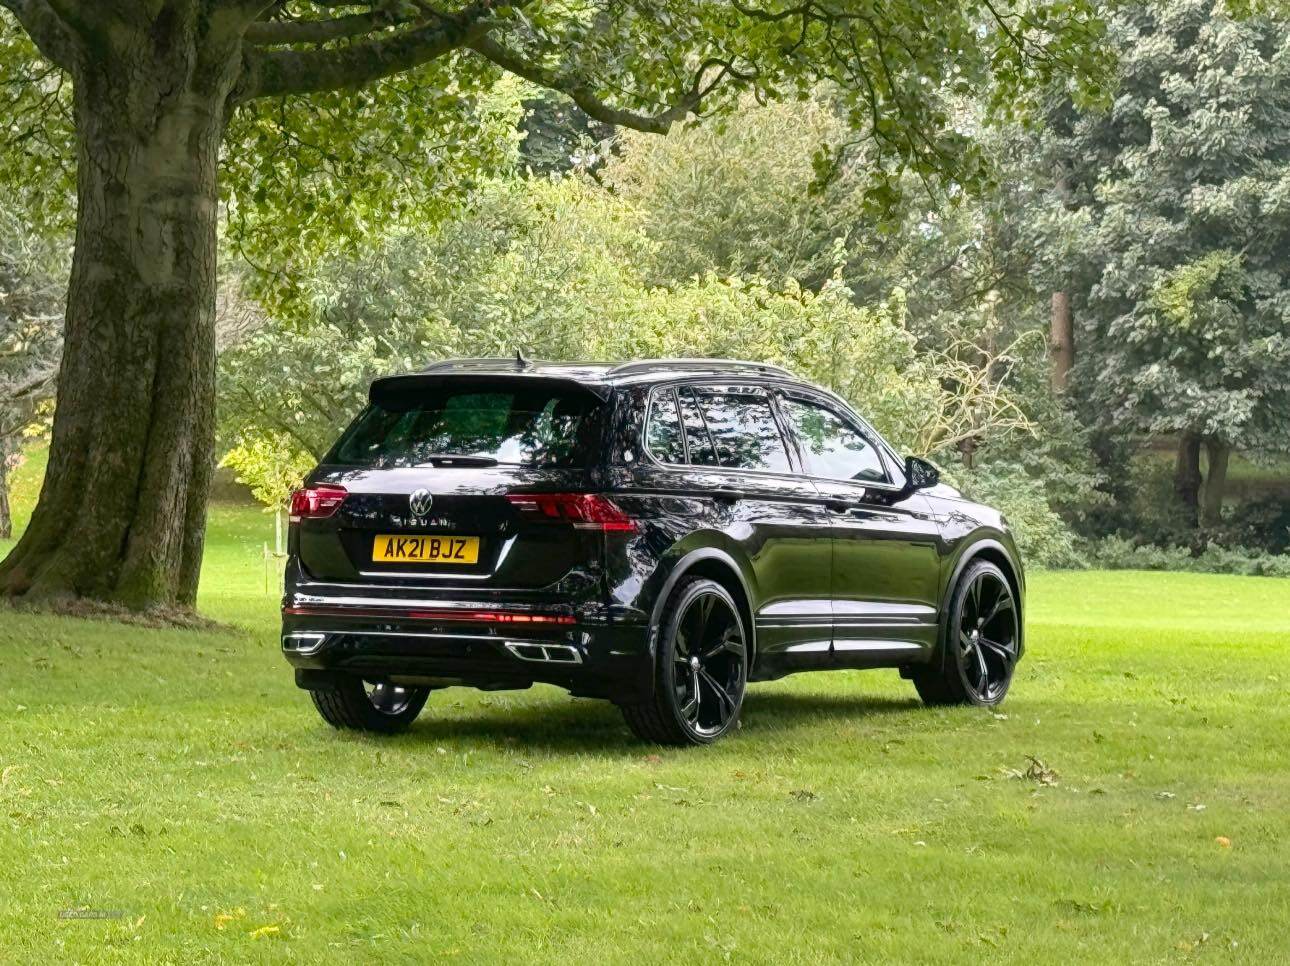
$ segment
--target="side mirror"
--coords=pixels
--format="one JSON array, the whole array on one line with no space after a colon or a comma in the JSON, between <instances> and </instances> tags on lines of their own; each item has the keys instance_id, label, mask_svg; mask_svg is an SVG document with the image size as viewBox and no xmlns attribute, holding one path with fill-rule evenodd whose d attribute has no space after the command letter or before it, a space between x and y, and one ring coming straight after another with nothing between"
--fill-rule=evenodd
<instances>
[{"instance_id":1,"label":"side mirror","mask_svg":"<svg viewBox=\"0 0 1290 966\"><path fill-rule=\"evenodd\" d=\"M939 472L933 464L919 457L909 456L905 462L905 472L909 487L913 490L919 490L929 488L937 485L939 481Z\"/></svg>"}]
</instances>

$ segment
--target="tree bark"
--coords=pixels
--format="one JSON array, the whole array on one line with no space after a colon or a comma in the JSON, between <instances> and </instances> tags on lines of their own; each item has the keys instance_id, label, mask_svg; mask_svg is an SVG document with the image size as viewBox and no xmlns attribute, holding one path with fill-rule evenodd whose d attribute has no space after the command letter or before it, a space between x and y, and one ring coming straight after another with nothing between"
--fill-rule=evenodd
<instances>
[{"instance_id":1,"label":"tree bark","mask_svg":"<svg viewBox=\"0 0 1290 966\"><path fill-rule=\"evenodd\" d=\"M1189 431L1183 433L1180 437L1176 461L1174 487L1189 526L1196 527L1198 523L1198 503L1201 485L1200 460L1201 437L1197 434Z\"/></svg>"},{"instance_id":2,"label":"tree bark","mask_svg":"<svg viewBox=\"0 0 1290 966\"><path fill-rule=\"evenodd\" d=\"M72 68L78 138L78 221L49 464L39 502L23 538L0 567L0 593L35 599L87 598L139 609L189 607L195 602L212 465L214 426L214 322L219 153L228 95L237 75L237 42L215 43L201 18L162 15L146 30L119 33L81 54Z\"/></svg>"},{"instance_id":3,"label":"tree bark","mask_svg":"<svg viewBox=\"0 0 1290 966\"><path fill-rule=\"evenodd\" d=\"M1213 436L1205 438L1205 444L1208 460L1208 470L1206 474L1201 512L1201 524L1206 527L1218 527L1222 520L1222 507L1231 448L1225 441Z\"/></svg>"},{"instance_id":4,"label":"tree bark","mask_svg":"<svg viewBox=\"0 0 1290 966\"><path fill-rule=\"evenodd\" d=\"M1050 341L1049 347L1051 362L1051 384L1054 392L1063 392L1068 388L1070 371L1073 367L1075 354L1073 317L1070 296L1066 291L1053 292L1051 304Z\"/></svg>"}]
</instances>

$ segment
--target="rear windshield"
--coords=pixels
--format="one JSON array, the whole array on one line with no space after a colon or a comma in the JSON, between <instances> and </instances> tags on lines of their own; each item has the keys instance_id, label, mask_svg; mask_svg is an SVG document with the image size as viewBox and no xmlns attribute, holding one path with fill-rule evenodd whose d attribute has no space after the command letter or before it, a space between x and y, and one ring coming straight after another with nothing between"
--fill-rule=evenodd
<instances>
[{"instance_id":1,"label":"rear windshield","mask_svg":"<svg viewBox=\"0 0 1290 966\"><path fill-rule=\"evenodd\" d=\"M473 383L466 385L442 384L404 389L383 395L360 415L338 441L325 462L340 465L398 467L425 465L437 457L465 456L495 460L499 464L554 467L583 467L595 446L600 401L591 394L563 387Z\"/></svg>"}]
</instances>

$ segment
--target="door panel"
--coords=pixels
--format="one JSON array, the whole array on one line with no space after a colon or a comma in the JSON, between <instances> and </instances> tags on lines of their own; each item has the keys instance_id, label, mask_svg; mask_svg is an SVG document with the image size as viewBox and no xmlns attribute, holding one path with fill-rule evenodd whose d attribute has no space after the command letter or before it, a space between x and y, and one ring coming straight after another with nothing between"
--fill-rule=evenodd
<instances>
[{"instance_id":1,"label":"door panel","mask_svg":"<svg viewBox=\"0 0 1290 966\"><path fill-rule=\"evenodd\" d=\"M939 532L921 494L892 499L892 494L834 481L817 481L817 486L831 502L833 521L833 650L836 663L845 666L882 666L902 658L917 657L935 645L938 626Z\"/></svg>"},{"instance_id":2,"label":"door panel","mask_svg":"<svg viewBox=\"0 0 1290 966\"><path fill-rule=\"evenodd\" d=\"M938 528L922 495L905 491L891 475L876 440L831 402L808 393L784 392L780 400L781 409L796 438L803 463L830 512L833 553L830 584L833 618L832 656L835 666L861 667L888 666L923 656L936 643L940 557Z\"/></svg>"}]
</instances>

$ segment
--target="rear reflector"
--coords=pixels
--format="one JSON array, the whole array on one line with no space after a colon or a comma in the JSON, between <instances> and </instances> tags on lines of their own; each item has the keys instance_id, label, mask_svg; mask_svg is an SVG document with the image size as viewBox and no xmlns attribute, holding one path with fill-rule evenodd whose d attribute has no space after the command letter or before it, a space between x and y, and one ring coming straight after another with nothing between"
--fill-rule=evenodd
<instances>
[{"instance_id":1,"label":"rear reflector","mask_svg":"<svg viewBox=\"0 0 1290 966\"><path fill-rule=\"evenodd\" d=\"M296 490L291 494L290 511L291 522L298 522L302 519L320 519L332 516L342 504L348 494L344 486L325 484Z\"/></svg>"},{"instance_id":2,"label":"rear reflector","mask_svg":"<svg viewBox=\"0 0 1290 966\"><path fill-rule=\"evenodd\" d=\"M283 608L283 614L297 616L329 616L378 617L388 619L406 619L505 624L543 624L570 625L576 623L574 615L556 614L539 614L505 611L450 609L415 610L356 608L340 606L300 606Z\"/></svg>"},{"instance_id":3,"label":"rear reflector","mask_svg":"<svg viewBox=\"0 0 1290 966\"><path fill-rule=\"evenodd\" d=\"M596 530L604 532L635 532L637 528L636 522L608 497L598 494L574 493L518 493L508 495L507 500L526 516L568 521L578 528Z\"/></svg>"}]
</instances>

